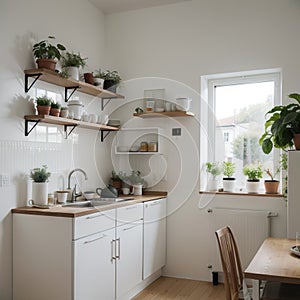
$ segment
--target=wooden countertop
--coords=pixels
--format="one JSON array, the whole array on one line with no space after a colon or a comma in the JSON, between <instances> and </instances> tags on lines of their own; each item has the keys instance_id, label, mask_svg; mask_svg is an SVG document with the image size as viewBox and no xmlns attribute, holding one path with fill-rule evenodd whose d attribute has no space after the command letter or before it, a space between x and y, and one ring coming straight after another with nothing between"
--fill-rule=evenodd
<instances>
[{"instance_id":1,"label":"wooden countertop","mask_svg":"<svg viewBox=\"0 0 300 300\"><path fill-rule=\"evenodd\" d=\"M134 197L134 200L122 201L111 204L103 205L96 207L71 207L59 205L54 206L46 209L31 207L30 206L17 208L12 209L11 212L17 214L23 214L40 215L60 217L68 217L72 218L81 216L86 215L97 212L130 205L159 199L167 197L167 192L151 192L149 191L140 196L130 196L131 198ZM122 195L119 197L123 197Z\"/></svg>"}]
</instances>

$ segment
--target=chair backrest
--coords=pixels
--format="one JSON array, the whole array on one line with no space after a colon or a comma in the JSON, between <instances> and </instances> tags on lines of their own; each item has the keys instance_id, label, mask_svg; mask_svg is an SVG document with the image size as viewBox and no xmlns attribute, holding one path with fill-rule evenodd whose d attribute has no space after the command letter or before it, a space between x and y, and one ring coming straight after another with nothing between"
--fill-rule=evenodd
<instances>
[{"instance_id":1,"label":"chair backrest","mask_svg":"<svg viewBox=\"0 0 300 300\"><path fill-rule=\"evenodd\" d=\"M239 300L239 293L242 288L243 280L243 274L239 255L237 245L234 238L232 231L229 227L225 227L220 229L215 232L217 239L219 247L222 266L224 274L224 280L226 295L226 300Z\"/></svg>"}]
</instances>

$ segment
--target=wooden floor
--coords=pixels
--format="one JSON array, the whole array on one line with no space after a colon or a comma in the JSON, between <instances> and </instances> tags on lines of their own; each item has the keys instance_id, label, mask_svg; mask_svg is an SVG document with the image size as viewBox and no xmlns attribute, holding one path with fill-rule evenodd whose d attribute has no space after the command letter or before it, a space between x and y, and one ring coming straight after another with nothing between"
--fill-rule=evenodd
<instances>
[{"instance_id":1,"label":"wooden floor","mask_svg":"<svg viewBox=\"0 0 300 300\"><path fill-rule=\"evenodd\" d=\"M168 277L160 277L134 298L134 300L160 300L173 299L202 300L225 300L225 292L224 285L220 284L214 287L211 282L205 282L192 280L172 278Z\"/></svg>"}]
</instances>

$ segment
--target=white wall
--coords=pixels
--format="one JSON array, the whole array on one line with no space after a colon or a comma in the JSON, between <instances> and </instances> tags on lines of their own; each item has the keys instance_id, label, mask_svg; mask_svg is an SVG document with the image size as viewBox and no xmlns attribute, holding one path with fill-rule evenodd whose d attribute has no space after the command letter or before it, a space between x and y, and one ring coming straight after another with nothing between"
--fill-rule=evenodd
<instances>
[{"instance_id":1,"label":"white wall","mask_svg":"<svg viewBox=\"0 0 300 300\"><path fill-rule=\"evenodd\" d=\"M32 55L32 43L43 39L50 35L55 35L57 41L63 44L71 51L80 52L83 56L88 57L88 65L92 71L100 67L104 60L104 21L103 14L88 2L83 0L54 0L50 2L43 0L1 0L0 19L1 34L0 81L0 174L9 174L11 181L9 187L0 187L0 300L12 300L12 238L10 209L19 206L25 205L27 196L26 188L27 184L25 176L32 168L47 164L52 174L50 178L50 191L54 191L66 184L66 174L75 167L82 167L87 173L90 180L82 182L82 189L96 188L104 185L100 173L104 171L104 182L112 166L109 160L101 164L101 170L95 167L101 156L108 152L106 144L100 142L96 131L78 130L78 142L71 140L63 140L60 132L56 136L60 142L45 142L47 135L36 135L36 128L29 137L24 137L24 122L23 115L33 113L32 105L29 101L29 96L34 97L35 87L48 89L63 94L63 89L49 84L38 83L28 94L24 94L24 75L23 70L35 67ZM89 105L88 110L100 112L100 101L88 96L79 98Z\"/></svg>"},{"instance_id":2,"label":"white wall","mask_svg":"<svg viewBox=\"0 0 300 300\"><path fill-rule=\"evenodd\" d=\"M175 192L190 189L189 178L198 178L199 167L199 158L193 155L181 145L187 143L196 144L199 150L198 129L193 123L201 124L199 118L200 88L200 76L211 74L274 68L282 68L284 102L288 93L299 92L300 63L298 58L299 54L300 42L295 39L300 28L297 18L300 11L300 1L263 0L246 1L234 0L225 1L215 0L191 0L183 3L134 11L113 14L106 16L106 63L118 70L122 76L130 82L134 80L139 88L138 79L146 77L164 78L176 81L181 87L185 84L194 90L192 111L197 115L195 120L180 120L187 130L182 137L174 141L174 147L180 150L179 160L193 167L189 168L178 168L178 155L171 150L167 153L169 162L177 162L168 166L168 174L173 174L166 183L161 182L160 187L173 192L168 199L170 214L168 221L168 263L165 271L166 275L210 280L210 273L206 266L211 263L212 238L209 228L209 220L205 209L199 210L198 204L201 198L198 192L199 180L188 196L175 193L173 187L176 186ZM251 208L278 210L280 217L276 221L274 236L284 236L286 232L286 206L284 200L280 198L227 197L215 196L212 203L221 201L222 206L245 206ZM154 124L165 127L166 121L158 118ZM156 88L162 88L162 85L156 84ZM126 108L121 114L126 116ZM180 90L187 93L188 88Z\"/></svg>"}]
</instances>

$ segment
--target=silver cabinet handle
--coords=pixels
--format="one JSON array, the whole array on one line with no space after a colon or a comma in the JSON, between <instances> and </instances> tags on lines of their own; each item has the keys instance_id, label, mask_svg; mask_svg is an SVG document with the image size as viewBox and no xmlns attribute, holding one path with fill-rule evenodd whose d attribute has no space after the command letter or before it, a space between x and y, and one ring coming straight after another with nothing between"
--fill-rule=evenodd
<instances>
[{"instance_id":1,"label":"silver cabinet handle","mask_svg":"<svg viewBox=\"0 0 300 300\"><path fill-rule=\"evenodd\" d=\"M118 238L115 240L117 245L116 250L116 257L115 255L116 259L120 259L120 238Z\"/></svg>"},{"instance_id":2,"label":"silver cabinet handle","mask_svg":"<svg viewBox=\"0 0 300 300\"><path fill-rule=\"evenodd\" d=\"M86 244L94 242L101 239L105 237L106 235L103 234L102 236L94 239L85 241L84 244Z\"/></svg>"},{"instance_id":3,"label":"silver cabinet handle","mask_svg":"<svg viewBox=\"0 0 300 300\"><path fill-rule=\"evenodd\" d=\"M138 207L136 205L132 205L124 208L127 210L130 210L135 209Z\"/></svg>"},{"instance_id":4,"label":"silver cabinet handle","mask_svg":"<svg viewBox=\"0 0 300 300\"><path fill-rule=\"evenodd\" d=\"M153 201L150 205L152 206L159 205L162 203L159 201Z\"/></svg>"},{"instance_id":5,"label":"silver cabinet handle","mask_svg":"<svg viewBox=\"0 0 300 300\"><path fill-rule=\"evenodd\" d=\"M140 225L141 224L136 224L138 225L134 225L130 227L124 228L123 231L126 231L134 228Z\"/></svg>"},{"instance_id":6,"label":"silver cabinet handle","mask_svg":"<svg viewBox=\"0 0 300 300\"><path fill-rule=\"evenodd\" d=\"M116 259L115 250L115 241L117 241L113 239L112 241L111 239L111 261L115 260Z\"/></svg>"},{"instance_id":7,"label":"silver cabinet handle","mask_svg":"<svg viewBox=\"0 0 300 300\"><path fill-rule=\"evenodd\" d=\"M90 216L86 217L86 219L92 219L100 217L104 215L105 214L96 214L98 215Z\"/></svg>"}]
</instances>

